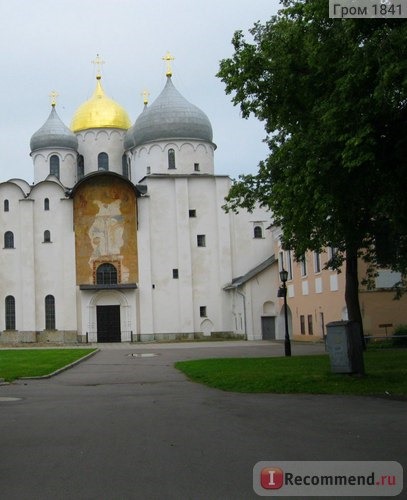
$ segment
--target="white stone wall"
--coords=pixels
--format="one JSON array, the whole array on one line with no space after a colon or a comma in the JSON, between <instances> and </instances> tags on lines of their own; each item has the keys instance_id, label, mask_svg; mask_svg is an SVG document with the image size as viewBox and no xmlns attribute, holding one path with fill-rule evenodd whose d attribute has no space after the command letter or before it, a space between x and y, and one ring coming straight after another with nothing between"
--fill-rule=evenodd
<instances>
[{"instance_id":1,"label":"white stone wall","mask_svg":"<svg viewBox=\"0 0 407 500\"><path fill-rule=\"evenodd\" d=\"M104 128L106 129L93 129L81 131L76 134L78 141L78 153L84 157L84 171L85 175L98 170L98 157L99 153L104 152L108 154L109 158L109 171L115 172L122 175L122 157L124 152L123 142L126 130L114 129Z\"/></svg>"},{"instance_id":2,"label":"white stone wall","mask_svg":"<svg viewBox=\"0 0 407 500\"><path fill-rule=\"evenodd\" d=\"M35 309L33 298L35 294L33 256L32 250L33 246L33 204L25 199L25 195L18 185L12 183L2 183L0 187L0 304L1 318L0 331L5 329L5 298L10 295L14 297L16 309L16 330L35 331ZM6 231L11 231L14 236L14 248L4 248L4 235ZM4 211L4 200L8 200L9 210Z\"/></svg>"},{"instance_id":3,"label":"white stone wall","mask_svg":"<svg viewBox=\"0 0 407 500\"><path fill-rule=\"evenodd\" d=\"M231 331L230 307L226 303L229 299L222 289L225 283L231 279L231 257L228 244L230 233L228 223L229 216L220 210L221 199L230 181L227 177L178 177L154 178L153 176L144 180L148 187L148 198L139 199L139 229L138 233L140 281L140 332L144 334L152 332L157 333L179 333L202 332L203 324L207 319L211 322L213 331ZM205 247L197 247L197 235L205 235L206 243ZM206 306L207 318L199 316L201 306ZM178 269L179 279L173 279L173 269ZM190 217L188 212L192 209L196 211L196 217Z\"/></svg>"},{"instance_id":4,"label":"white stone wall","mask_svg":"<svg viewBox=\"0 0 407 500\"><path fill-rule=\"evenodd\" d=\"M36 279L36 328L39 332L45 328L45 295L51 295L55 296L56 322L56 330L77 330L75 295L75 251L72 218L72 200L66 198L63 190L56 182L46 181L34 186L29 197L34 201L34 246L34 264ZM44 242L44 231L50 231L51 242ZM44 210L44 201L46 197L49 201L49 210Z\"/></svg>"},{"instance_id":5,"label":"white stone wall","mask_svg":"<svg viewBox=\"0 0 407 500\"><path fill-rule=\"evenodd\" d=\"M54 155L58 156L60 163L60 174L59 179L62 184L67 187L73 187L76 181L77 154L74 150L58 148L57 150L49 148L45 148L31 153L34 166L34 183L36 184L46 179L50 173L50 157Z\"/></svg>"},{"instance_id":6,"label":"white stone wall","mask_svg":"<svg viewBox=\"0 0 407 500\"><path fill-rule=\"evenodd\" d=\"M75 255L72 222L72 202L65 197L64 189L57 182L45 181L34 186L27 198L15 183L0 184L0 230L2 241L0 252L0 309L4 323L5 297L10 294L15 297L16 311L16 330L22 332L39 332L45 329L45 296L49 294L55 296L56 314L56 328L60 331L75 331L77 327L75 295ZM14 248L4 249L4 231L12 231L14 235ZM44 234L46 230L50 231L51 243L44 242ZM4 213L4 199L9 200L9 211ZM44 210L44 198L49 199L49 210ZM0 324L0 330L4 329L6 324Z\"/></svg>"},{"instance_id":7,"label":"white stone wall","mask_svg":"<svg viewBox=\"0 0 407 500\"><path fill-rule=\"evenodd\" d=\"M158 141L137 147L131 154L131 162L132 178L135 183L139 182L144 176L152 174L180 174L184 175L197 174L214 174L214 145L210 143L206 143L190 140L188 141ZM173 149L175 153L175 169L168 169L168 149ZM195 164L199 164L199 170L195 172Z\"/></svg>"},{"instance_id":8,"label":"white stone wall","mask_svg":"<svg viewBox=\"0 0 407 500\"><path fill-rule=\"evenodd\" d=\"M251 214L245 210L241 209L238 214L230 214L233 219L232 224L232 242L233 266L233 276L236 277L244 275L253 268L263 262L272 255L274 251L273 244L273 239L269 228L271 224L271 213L257 207ZM255 226L261 226L263 238L254 238L254 230Z\"/></svg>"}]
</instances>

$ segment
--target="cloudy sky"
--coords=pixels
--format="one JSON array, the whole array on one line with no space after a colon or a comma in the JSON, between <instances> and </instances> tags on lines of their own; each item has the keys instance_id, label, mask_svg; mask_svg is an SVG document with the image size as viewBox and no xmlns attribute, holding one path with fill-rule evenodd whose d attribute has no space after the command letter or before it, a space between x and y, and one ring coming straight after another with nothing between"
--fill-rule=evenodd
<instances>
[{"instance_id":1,"label":"cloudy sky","mask_svg":"<svg viewBox=\"0 0 407 500\"><path fill-rule=\"evenodd\" d=\"M236 177L240 174L255 172L258 162L267 155L267 149L262 140L265 136L263 125L255 119L243 120L224 90L224 85L215 75L219 68L219 61L234 54L231 40L235 30L241 29L246 32L258 20L265 22L280 8L278 0L11 0L0 0L0 182L17 176L32 183L33 176L29 145L32 134L42 126L50 112L50 91L58 91L57 112L64 123L69 126L75 110L92 95L95 87L96 68L91 62L99 53L105 62L102 68L102 83L106 94L124 107L133 123L142 110L142 90L149 89L151 102L158 96L165 84L165 65L161 58L168 50L174 55L173 70L173 83L185 98L205 111L211 121L217 146L215 161L216 173Z\"/></svg>"}]
</instances>

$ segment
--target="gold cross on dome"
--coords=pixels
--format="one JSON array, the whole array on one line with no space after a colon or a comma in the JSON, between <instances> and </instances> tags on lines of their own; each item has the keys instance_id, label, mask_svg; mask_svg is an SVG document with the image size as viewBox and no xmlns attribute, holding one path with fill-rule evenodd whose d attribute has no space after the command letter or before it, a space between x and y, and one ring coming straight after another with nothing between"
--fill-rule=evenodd
<instances>
[{"instance_id":1,"label":"gold cross on dome","mask_svg":"<svg viewBox=\"0 0 407 500\"><path fill-rule=\"evenodd\" d=\"M169 51L168 50L166 54L163 58L162 56L162 60L166 61L166 76L172 76L172 72L171 63L175 58L171 55Z\"/></svg>"},{"instance_id":2,"label":"gold cross on dome","mask_svg":"<svg viewBox=\"0 0 407 500\"><path fill-rule=\"evenodd\" d=\"M101 76L101 67L104 63L105 65L105 61L103 61L100 57L98 53L95 59L96 60L91 60L92 64L96 65L97 69L97 78L100 78Z\"/></svg>"},{"instance_id":3,"label":"gold cross on dome","mask_svg":"<svg viewBox=\"0 0 407 500\"><path fill-rule=\"evenodd\" d=\"M52 107L55 107L56 105L56 99L58 95L59 97L59 94L55 91L53 89L49 95L49 96L51 99L51 103Z\"/></svg>"},{"instance_id":4,"label":"gold cross on dome","mask_svg":"<svg viewBox=\"0 0 407 500\"><path fill-rule=\"evenodd\" d=\"M149 101L149 97L150 93L149 94L148 90L144 90L141 95L143 96L143 101L144 105L147 105Z\"/></svg>"}]
</instances>

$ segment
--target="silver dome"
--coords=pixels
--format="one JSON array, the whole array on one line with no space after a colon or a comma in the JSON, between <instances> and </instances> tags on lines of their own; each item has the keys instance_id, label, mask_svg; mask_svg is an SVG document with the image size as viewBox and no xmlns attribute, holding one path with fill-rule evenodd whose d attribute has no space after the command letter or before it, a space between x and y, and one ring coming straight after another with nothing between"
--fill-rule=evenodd
<instances>
[{"instance_id":1,"label":"silver dome","mask_svg":"<svg viewBox=\"0 0 407 500\"><path fill-rule=\"evenodd\" d=\"M35 132L31 138L30 143L31 152L40 149L52 147L58 148L59 147L77 150L78 148L78 140L74 133L62 122L57 113L53 105L50 115L42 127L36 132Z\"/></svg>"},{"instance_id":2,"label":"silver dome","mask_svg":"<svg viewBox=\"0 0 407 500\"><path fill-rule=\"evenodd\" d=\"M197 107L189 102L177 91L172 82L169 76L167 82L163 90L156 100L149 107L145 108L134 124L128 132L129 136L126 141L127 146L136 146L157 140L174 139L191 139L212 142L213 135L211 124L206 114Z\"/></svg>"}]
</instances>

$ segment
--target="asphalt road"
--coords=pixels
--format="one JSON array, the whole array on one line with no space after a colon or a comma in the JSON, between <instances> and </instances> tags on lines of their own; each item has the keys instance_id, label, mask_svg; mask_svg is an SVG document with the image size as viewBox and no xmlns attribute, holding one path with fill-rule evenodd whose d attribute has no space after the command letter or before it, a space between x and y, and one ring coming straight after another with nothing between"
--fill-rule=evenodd
<instances>
[{"instance_id":1,"label":"asphalt road","mask_svg":"<svg viewBox=\"0 0 407 500\"><path fill-rule=\"evenodd\" d=\"M259 498L252 488L252 469L258 461L307 460L395 460L407 467L407 402L382 398L300 395L242 394L226 393L190 382L172 366L176 360L209 357L282 355L282 345L269 342L236 342L230 343L117 345L105 346L95 356L51 379L20 381L0 387L0 500L45 500L200 499L211 500ZM293 345L293 354L323 352L322 345Z\"/></svg>"}]
</instances>

